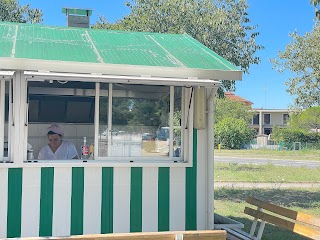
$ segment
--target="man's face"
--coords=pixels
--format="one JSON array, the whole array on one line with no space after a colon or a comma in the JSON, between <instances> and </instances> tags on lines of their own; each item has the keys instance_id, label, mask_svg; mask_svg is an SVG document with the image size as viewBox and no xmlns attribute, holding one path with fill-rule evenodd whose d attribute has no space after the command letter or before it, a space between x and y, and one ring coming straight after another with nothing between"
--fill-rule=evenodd
<instances>
[{"instance_id":1,"label":"man's face","mask_svg":"<svg viewBox=\"0 0 320 240\"><path fill-rule=\"evenodd\" d=\"M48 137L49 143L52 147L57 148L61 145L62 139L60 135L58 134L52 134L48 135Z\"/></svg>"}]
</instances>

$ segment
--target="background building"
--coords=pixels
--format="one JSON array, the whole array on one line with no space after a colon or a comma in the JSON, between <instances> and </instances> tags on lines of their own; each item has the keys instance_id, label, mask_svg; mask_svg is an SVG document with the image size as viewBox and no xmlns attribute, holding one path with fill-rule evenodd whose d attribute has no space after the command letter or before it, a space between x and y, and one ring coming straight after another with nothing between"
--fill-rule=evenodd
<instances>
[{"instance_id":1,"label":"background building","mask_svg":"<svg viewBox=\"0 0 320 240\"><path fill-rule=\"evenodd\" d=\"M257 131L257 135L268 135L272 133L272 129L276 126L278 126L282 128L286 127L287 122L289 115L289 109L270 109L256 108L252 108L252 109L256 114L253 116L251 124L249 126ZM234 93L230 92L226 92L225 95L226 98L239 102L242 102L247 106L251 107L253 103L250 101L234 94Z\"/></svg>"}]
</instances>

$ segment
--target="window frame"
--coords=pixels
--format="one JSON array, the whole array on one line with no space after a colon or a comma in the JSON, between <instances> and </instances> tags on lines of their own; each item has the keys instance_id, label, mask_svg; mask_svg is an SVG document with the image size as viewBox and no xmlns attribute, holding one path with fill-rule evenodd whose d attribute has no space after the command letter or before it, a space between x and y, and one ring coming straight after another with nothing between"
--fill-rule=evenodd
<instances>
[{"instance_id":1,"label":"window frame","mask_svg":"<svg viewBox=\"0 0 320 240\"><path fill-rule=\"evenodd\" d=\"M260 123L260 117L258 112L257 114L255 114L252 118L252 125L259 125ZM255 119L257 118L257 123L255 123Z\"/></svg>"},{"instance_id":2,"label":"window frame","mask_svg":"<svg viewBox=\"0 0 320 240\"><path fill-rule=\"evenodd\" d=\"M171 166L172 163L176 166L181 164L184 166L192 166L193 148L188 146L193 146L193 100L190 86L185 86L185 80L183 81L178 80L169 85L163 84L160 82L148 82L149 84L144 83L144 85L162 85L170 87L170 93L174 91L174 87L177 86L183 87L181 109L182 113L181 120L181 137L182 141L181 148L181 157L173 157L173 110L172 112L173 106L172 102L174 99L173 94L170 94L170 116L170 122L171 126L170 133L170 142L169 149L171 150L169 158L159 157L143 157L107 157L111 159L103 158L96 157L92 160L82 161L84 160L39 160L29 161L29 162L46 163L51 164L59 162L60 163L67 163L76 164L86 162L86 166L90 163L95 164L118 165L125 165L129 163L131 166L137 164L143 167L145 163L149 166ZM123 83L123 78L121 81L100 79L98 77L92 78L88 78L84 77L79 79L74 77L74 73L70 79L66 76L63 77L65 81L95 82L95 95L94 140L95 146L99 146L98 145L99 119L99 89L100 83L109 83L112 92L112 83ZM49 78L37 77L35 78L30 72L25 71L25 81L43 81ZM186 121L184 119L188 110L189 112L188 126L184 126ZM61 76L55 77L52 75L52 79L56 80L57 78L62 81ZM98 148L95 147L94 152L95 156L98 155ZM130 82L130 84L141 84L141 80L136 82ZM112 104L112 94L108 94L111 100L108 105ZM217 81L211 81L215 84L221 84ZM111 122L111 116L109 113L108 117ZM191 97L191 105L187 104L190 100ZM27 84L25 84L25 89L27 92ZM195 78L196 85L199 84ZM27 142L27 133L25 142ZM24 162L27 161L25 156ZM203 80L198 82L203 83ZM124 82L128 84L128 81ZM167 83L165 80L163 83ZM111 111L110 107L108 111Z\"/></svg>"},{"instance_id":3,"label":"window frame","mask_svg":"<svg viewBox=\"0 0 320 240\"><path fill-rule=\"evenodd\" d=\"M189 162L183 159L186 159L188 154L185 150L187 145L184 136L192 134L189 127L187 132L181 125L181 137L182 141L181 148L182 152L181 157L173 157L173 126L174 98L174 86L170 86L170 113L169 111L170 118L169 123L170 127L169 136L169 157L144 157L116 156L98 157L99 148L97 147L94 148L94 152L95 160L104 161L111 161L108 159L114 159L115 161L146 162L154 161L177 162ZM95 107L95 121L94 125L95 131L95 140L94 142L95 146L99 146L98 138L99 132L99 117L100 111L99 107L100 95L100 84L98 81L96 84ZM108 107L108 121L107 125L110 126L109 131L112 131L112 110L113 88L113 83L109 83L109 91L108 98L109 96ZM181 123L185 123L185 111L182 106L185 106L185 88L182 88L182 97L181 108L182 114L181 119ZM111 133L108 131L108 138L110 138ZM110 149L110 145L108 145L108 149ZM189 120L194 119L190 117ZM107 142L110 144L110 141ZM193 127L193 120L192 125Z\"/></svg>"},{"instance_id":4,"label":"window frame","mask_svg":"<svg viewBox=\"0 0 320 240\"><path fill-rule=\"evenodd\" d=\"M12 95L12 83L14 76L15 72L13 71L0 71L0 85L1 83L0 92L0 130L1 128L0 135L0 162L4 163L11 162L12 157L11 156L11 139L12 111L13 100ZM6 106L5 103L5 99L6 91L5 93L6 83L8 83L9 88L8 93L9 97L8 101L8 115L7 130L8 134L7 151L7 156L4 156L4 143L5 137L4 139L5 125L6 124L5 117Z\"/></svg>"},{"instance_id":5,"label":"window frame","mask_svg":"<svg viewBox=\"0 0 320 240\"><path fill-rule=\"evenodd\" d=\"M263 121L264 125L271 125L271 114L269 113L264 113L263 116ZM266 120L265 118L268 114L269 116L269 121L270 122L266 123L265 119Z\"/></svg>"},{"instance_id":6,"label":"window frame","mask_svg":"<svg viewBox=\"0 0 320 240\"><path fill-rule=\"evenodd\" d=\"M283 119L282 117L283 125L287 125L287 123L289 119L289 114L287 113L283 113Z\"/></svg>"}]
</instances>

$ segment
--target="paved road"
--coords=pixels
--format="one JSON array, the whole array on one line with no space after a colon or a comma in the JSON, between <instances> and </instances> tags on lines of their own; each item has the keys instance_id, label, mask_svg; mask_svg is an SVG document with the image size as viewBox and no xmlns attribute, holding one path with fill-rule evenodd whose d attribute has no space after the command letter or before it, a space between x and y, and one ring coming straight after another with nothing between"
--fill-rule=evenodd
<instances>
[{"instance_id":1,"label":"paved road","mask_svg":"<svg viewBox=\"0 0 320 240\"><path fill-rule=\"evenodd\" d=\"M225 187L226 188L240 188L255 189L259 188L270 189L291 188L320 188L320 182L316 182L306 183L307 182L301 183L264 183L244 182L221 182L215 181L214 183L214 187L217 188Z\"/></svg>"},{"instance_id":2,"label":"paved road","mask_svg":"<svg viewBox=\"0 0 320 240\"><path fill-rule=\"evenodd\" d=\"M301 167L316 168L320 168L320 161L316 161L296 160L271 159L259 158L250 158L240 157L220 156L215 156L214 158L216 162L232 163L247 164L270 164L268 163L278 166L284 166Z\"/></svg>"}]
</instances>

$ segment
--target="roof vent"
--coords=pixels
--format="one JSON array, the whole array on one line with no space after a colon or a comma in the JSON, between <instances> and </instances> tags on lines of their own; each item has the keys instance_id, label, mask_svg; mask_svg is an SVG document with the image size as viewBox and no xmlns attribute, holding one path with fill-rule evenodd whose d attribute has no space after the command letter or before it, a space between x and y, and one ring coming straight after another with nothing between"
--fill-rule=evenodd
<instances>
[{"instance_id":1,"label":"roof vent","mask_svg":"<svg viewBox=\"0 0 320 240\"><path fill-rule=\"evenodd\" d=\"M61 12L66 14L67 24L68 27L72 27L89 28L90 24L90 16L92 15L92 11L93 10L89 9L70 8L63 7Z\"/></svg>"}]
</instances>

